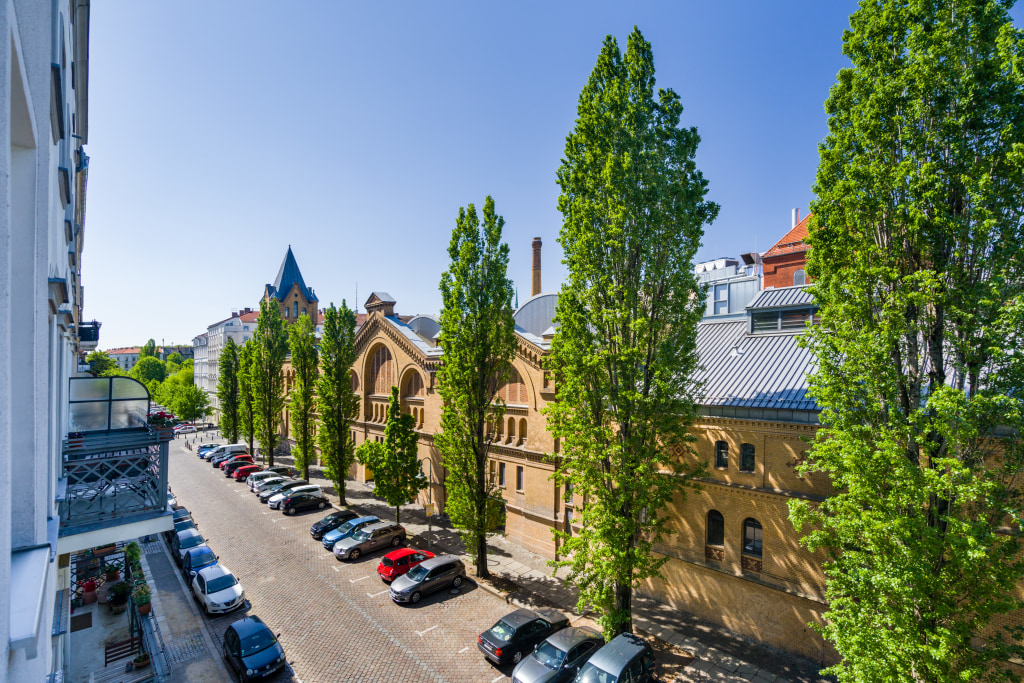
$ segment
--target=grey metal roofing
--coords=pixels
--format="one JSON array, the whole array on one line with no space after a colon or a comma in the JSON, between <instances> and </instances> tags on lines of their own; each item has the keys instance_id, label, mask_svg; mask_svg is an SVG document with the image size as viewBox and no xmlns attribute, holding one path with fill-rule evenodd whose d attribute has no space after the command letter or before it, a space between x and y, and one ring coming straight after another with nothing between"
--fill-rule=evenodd
<instances>
[{"instance_id":1,"label":"grey metal roofing","mask_svg":"<svg viewBox=\"0 0 1024 683\"><path fill-rule=\"evenodd\" d=\"M548 292L535 295L520 306L514 313L514 319L516 327L538 338L552 325L559 293Z\"/></svg>"},{"instance_id":2,"label":"grey metal roofing","mask_svg":"<svg viewBox=\"0 0 1024 683\"><path fill-rule=\"evenodd\" d=\"M396 301L391 295L386 292L380 291L373 291L370 298L375 296L383 303L396 303Z\"/></svg>"},{"instance_id":3,"label":"grey metal roofing","mask_svg":"<svg viewBox=\"0 0 1024 683\"><path fill-rule=\"evenodd\" d=\"M788 287L763 289L759 294L746 308L749 310L754 309L772 309L792 307L804 307L816 304L806 285Z\"/></svg>"},{"instance_id":4,"label":"grey metal roofing","mask_svg":"<svg viewBox=\"0 0 1024 683\"><path fill-rule=\"evenodd\" d=\"M701 323L698 327L697 347L701 367L694 378L700 385L698 402L703 405L817 411L819 406L808 396L807 376L814 370L813 357L809 351L797 346L798 334L747 334L747 320L738 321Z\"/></svg>"},{"instance_id":5,"label":"grey metal roofing","mask_svg":"<svg viewBox=\"0 0 1024 683\"><path fill-rule=\"evenodd\" d=\"M441 347L432 345L422 337L408 324L402 321L396 316L386 316L385 319L391 324L414 345L424 353L427 357L440 357L443 352Z\"/></svg>"},{"instance_id":6,"label":"grey metal roofing","mask_svg":"<svg viewBox=\"0 0 1024 683\"><path fill-rule=\"evenodd\" d=\"M289 246L274 283L268 286L270 295L280 300L286 295L296 283L308 301L317 301L317 297L311 288L307 287L305 283L292 251L290 245Z\"/></svg>"}]
</instances>

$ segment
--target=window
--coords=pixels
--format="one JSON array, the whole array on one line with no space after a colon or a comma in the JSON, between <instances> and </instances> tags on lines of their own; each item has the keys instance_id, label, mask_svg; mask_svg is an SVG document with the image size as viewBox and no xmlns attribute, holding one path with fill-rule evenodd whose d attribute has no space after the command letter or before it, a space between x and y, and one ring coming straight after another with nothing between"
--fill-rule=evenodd
<instances>
[{"instance_id":1,"label":"window","mask_svg":"<svg viewBox=\"0 0 1024 683\"><path fill-rule=\"evenodd\" d=\"M284 312L284 317L287 318L289 317L289 308L286 306L285 305Z\"/></svg>"},{"instance_id":2,"label":"window","mask_svg":"<svg viewBox=\"0 0 1024 683\"><path fill-rule=\"evenodd\" d=\"M519 445L525 447L527 439L527 423L525 418L521 418L519 421Z\"/></svg>"},{"instance_id":3,"label":"window","mask_svg":"<svg viewBox=\"0 0 1024 683\"><path fill-rule=\"evenodd\" d=\"M516 490L522 492L524 489L524 466L517 466L516 471Z\"/></svg>"},{"instance_id":4,"label":"window","mask_svg":"<svg viewBox=\"0 0 1024 683\"><path fill-rule=\"evenodd\" d=\"M293 303L294 309L293 317L298 318L298 305L297 301Z\"/></svg>"},{"instance_id":5,"label":"window","mask_svg":"<svg viewBox=\"0 0 1024 683\"><path fill-rule=\"evenodd\" d=\"M716 510L710 510L707 515L706 545L724 546L724 518L722 514Z\"/></svg>"},{"instance_id":6,"label":"window","mask_svg":"<svg viewBox=\"0 0 1024 683\"><path fill-rule=\"evenodd\" d=\"M755 469L755 448L753 444L743 443L741 446L741 454L740 471L743 472L753 473Z\"/></svg>"},{"instance_id":7,"label":"window","mask_svg":"<svg viewBox=\"0 0 1024 683\"><path fill-rule=\"evenodd\" d=\"M728 313L728 285L724 284L714 286L714 291L713 314L716 315L724 314Z\"/></svg>"},{"instance_id":8,"label":"window","mask_svg":"<svg viewBox=\"0 0 1024 683\"><path fill-rule=\"evenodd\" d=\"M761 558L762 556L762 550L763 532L761 524L755 519L749 518L744 521L744 533L743 554Z\"/></svg>"},{"instance_id":9,"label":"window","mask_svg":"<svg viewBox=\"0 0 1024 683\"><path fill-rule=\"evenodd\" d=\"M504 488L505 486L505 463L498 463L498 486Z\"/></svg>"},{"instance_id":10,"label":"window","mask_svg":"<svg viewBox=\"0 0 1024 683\"><path fill-rule=\"evenodd\" d=\"M729 452L728 443L724 441L716 441L715 446L715 468L727 469L729 464Z\"/></svg>"},{"instance_id":11,"label":"window","mask_svg":"<svg viewBox=\"0 0 1024 683\"><path fill-rule=\"evenodd\" d=\"M793 286L806 284L806 272L802 269L800 269L794 272Z\"/></svg>"}]
</instances>

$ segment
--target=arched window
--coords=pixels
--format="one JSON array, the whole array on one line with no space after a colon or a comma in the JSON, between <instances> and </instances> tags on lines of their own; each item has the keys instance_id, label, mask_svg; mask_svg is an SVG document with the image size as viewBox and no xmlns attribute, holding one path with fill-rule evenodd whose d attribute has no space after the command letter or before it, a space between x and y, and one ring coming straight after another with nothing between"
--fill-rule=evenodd
<instances>
[{"instance_id":1,"label":"arched window","mask_svg":"<svg viewBox=\"0 0 1024 683\"><path fill-rule=\"evenodd\" d=\"M762 554L763 532L761 524L753 518L749 518L744 521L743 528L744 533L743 550L743 554L754 557L761 558Z\"/></svg>"},{"instance_id":2,"label":"arched window","mask_svg":"<svg viewBox=\"0 0 1024 683\"><path fill-rule=\"evenodd\" d=\"M507 404L522 405L526 405L529 401L526 386L520 374L513 367L508 382L499 389L496 396Z\"/></svg>"},{"instance_id":3,"label":"arched window","mask_svg":"<svg viewBox=\"0 0 1024 683\"><path fill-rule=\"evenodd\" d=\"M298 304L296 300L294 303L293 301L294 311L293 316L294 318L298 318Z\"/></svg>"},{"instance_id":4,"label":"arched window","mask_svg":"<svg viewBox=\"0 0 1024 683\"><path fill-rule=\"evenodd\" d=\"M390 387L395 384L394 367L390 353L385 346L379 346L372 356L370 378L367 386L368 390L378 395L386 395L390 394Z\"/></svg>"},{"instance_id":5,"label":"arched window","mask_svg":"<svg viewBox=\"0 0 1024 683\"><path fill-rule=\"evenodd\" d=\"M728 443L720 440L715 442L715 467L720 468L727 469L729 464L729 450Z\"/></svg>"},{"instance_id":6,"label":"arched window","mask_svg":"<svg viewBox=\"0 0 1024 683\"><path fill-rule=\"evenodd\" d=\"M411 371L406 374L404 385L401 392L402 398L419 398L423 396L424 390L424 383L419 373L415 371Z\"/></svg>"},{"instance_id":7,"label":"arched window","mask_svg":"<svg viewBox=\"0 0 1024 683\"><path fill-rule=\"evenodd\" d=\"M743 443L741 446L741 452L740 471L742 472L753 473L755 469L755 448L753 444Z\"/></svg>"},{"instance_id":8,"label":"arched window","mask_svg":"<svg viewBox=\"0 0 1024 683\"><path fill-rule=\"evenodd\" d=\"M519 422L519 445L525 447L527 440L527 423L525 418L521 418Z\"/></svg>"},{"instance_id":9,"label":"arched window","mask_svg":"<svg viewBox=\"0 0 1024 683\"><path fill-rule=\"evenodd\" d=\"M794 274L793 284L794 286L806 284L806 272L802 269L798 269Z\"/></svg>"},{"instance_id":10,"label":"arched window","mask_svg":"<svg viewBox=\"0 0 1024 683\"><path fill-rule=\"evenodd\" d=\"M360 389L359 384L359 379L356 373L352 371L351 376L351 387L353 392L358 394Z\"/></svg>"},{"instance_id":11,"label":"arched window","mask_svg":"<svg viewBox=\"0 0 1024 683\"><path fill-rule=\"evenodd\" d=\"M716 510L711 510L707 513L706 536L706 544L716 546L724 546L724 518L722 514Z\"/></svg>"},{"instance_id":12,"label":"arched window","mask_svg":"<svg viewBox=\"0 0 1024 683\"><path fill-rule=\"evenodd\" d=\"M511 444L515 442L515 435L516 425L515 418L509 417L507 425L508 429L507 438L507 443Z\"/></svg>"}]
</instances>

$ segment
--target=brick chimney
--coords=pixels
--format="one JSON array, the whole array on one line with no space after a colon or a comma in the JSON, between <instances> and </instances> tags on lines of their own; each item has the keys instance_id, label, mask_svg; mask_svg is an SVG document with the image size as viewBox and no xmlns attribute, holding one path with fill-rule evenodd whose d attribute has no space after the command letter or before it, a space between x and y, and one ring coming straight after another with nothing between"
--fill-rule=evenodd
<instances>
[{"instance_id":1,"label":"brick chimney","mask_svg":"<svg viewBox=\"0 0 1024 683\"><path fill-rule=\"evenodd\" d=\"M532 242L532 256L533 254L532 265L531 297L541 293L542 289L541 284L541 253L542 241L540 237L535 237Z\"/></svg>"}]
</instances>

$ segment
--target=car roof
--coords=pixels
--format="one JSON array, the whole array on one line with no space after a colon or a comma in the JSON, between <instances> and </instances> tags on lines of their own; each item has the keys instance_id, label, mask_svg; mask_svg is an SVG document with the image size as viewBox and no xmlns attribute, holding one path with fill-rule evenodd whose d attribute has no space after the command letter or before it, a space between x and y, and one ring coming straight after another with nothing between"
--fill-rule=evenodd
<instances>
[{"instance_id":1,"label":"car roof","mask_svg":"<svg viewBox=\"0 0 1024 683\"><path fill-rule=\"evenodd\" d=\"M541 615L531 609L521 608L502 617L501 620L514 628L517 628L522 625L540 617Z\"/></svg>"},{"instance_id":2,"label":"car roof","mask_svg":"<svg viewBox=\"0 0 1024 683\"><path fill-rule=\"evenodd\" d=\"M393 528L398 526L398 524L394 522L386 521L380 521L371 524L360 530L362 531L371 532L382 529L388 529Z\"/></svg>"},{"instance_id":3,"label":"car roof","mask_svg":"<svg viewBox=\"0 0 1024 683\"><path fill-rule=\"evenodd\" d=\"M241 639L249 636L270 629L256 616L254 615L235 622L231 626Z\"/></svg>"},{"instance_id":4,"label":"car roof","mask_svg":"<svg viewBox=\"0 0 1024 683\"><path fill-rule=\"evenodd\" d=\"M223 565L218 564L202 568L198 573L203 576L204 580L209 581L213 579L228 575L233 573L228 568Z\"/></svg>"},{"instance_id":5,"label":"car roof","mask_svg":"<svg viewBox=\"0 0 1024 683\"><path fill-rule=\"evenodd\" d=\"M453 555L442 555L431 558L429 558L419 565L429 570L441 565L451 562L459 561L459 558Z\"/></svg>"},{"instance_id":6,"label":"car roof","mask_svg":"<svg viewBox=\"0 0 1024 683\"><path fill-rule=\"evenodd\" d=\"M649 647L646 641L631 633L622 633L614 638L597 651L589 661L593 665L609 673L617 674L631 661L639 654Z\"/></svg>"},{"instance_id":7,"label":"car roof","mask_svg":"<svg viewBox=\"0 0 1024 683\"><path fill-rule=\"evenodd\" d=\"M349 509L344 509L340 510L335 510L326 517L332 517L336 518L348 515L354 515L358 516L358 514L353 511Z\"/></svg>"},{"instance_id":8,"label":"car roof","mask_svg":"<svg viewBox=\"0 0 1024 683\"><path fill-rule=\"evenodd\" d=\"M405 547L391 552L383 556L389 559L394 560L419 552L426 552L415 548Z\"/></svg>"},{"instance_id":9,"label":"car roof","mask_svg":"<svg viewBox=\"0 0 1024 683\"><path fill-rule=\"evenodd\" d=\"M208 546L199 546L201 547L192 548L186 551L185 555L192 555L196 556L207 553L213 554L214 551Z\"/></svg>"},{"instance_id":10,"label":"car roof","mask_svg":"<svg viewBox=\"0 0 1024 683\"><path fill-rule=\"evenodd\" d=\"M193 528L185 529L179 532L178 533L178 538L182 540L189 538L193 536L201 536L197 530Z\"/></svg>"},{"instance_id":11,"label":"car roof","mask_svg":"<svg viewBox=\"0 0 1024 683\"><path fill-rule=\"evenodd\" d=\"M546 640L560 649L567 651L581 642L592 639L602 639L601 634L594 630L586 627L570 627L560 630L549 636Z\"/></svg>"}]
</instances>

